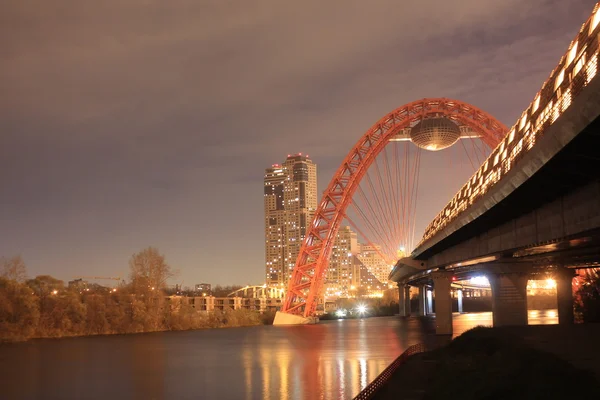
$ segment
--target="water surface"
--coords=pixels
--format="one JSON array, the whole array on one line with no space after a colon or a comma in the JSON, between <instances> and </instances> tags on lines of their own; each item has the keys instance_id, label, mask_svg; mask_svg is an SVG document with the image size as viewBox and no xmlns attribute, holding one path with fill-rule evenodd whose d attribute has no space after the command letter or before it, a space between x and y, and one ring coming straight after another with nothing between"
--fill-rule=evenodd
<instances>
[{"instance_id":1,"label":"water surface","mask_svg":"<svg viewBox=\"0 0 600 400\"><path fill-rule=\"evenodd\" d=\"M400 354L409 346L421 342L434 340L432 318L410 318L386 317L356 320L324 321L317 325L282 327L265 326L240 328L44 340L0 346L0 398L15 399L305 399L349 399L356 395ZM454 316L454 328L456 335L476 325L491 325L491 313L473 313ZM555 311L530 311L530 323L556 323Z\"/></svg>"}]
</instances>

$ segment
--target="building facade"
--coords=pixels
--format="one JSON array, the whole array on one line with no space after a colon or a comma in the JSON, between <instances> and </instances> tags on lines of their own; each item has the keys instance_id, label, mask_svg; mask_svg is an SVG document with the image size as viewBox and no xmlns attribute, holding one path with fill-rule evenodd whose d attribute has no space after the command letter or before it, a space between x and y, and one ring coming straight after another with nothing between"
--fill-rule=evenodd
<instances>
[{"instance_id":1,"label":"building facade","mask_svg":"<svg viewBox=\"0 0 600 400\"><path fill-rule=\"evenodd\" d=\"M360 259L359 256L355 256L353 260L353 283L351 287L351 297L378 297L383 294L383 290L385 290L387 285L379 280Z\"/></svg>"},{"instance_id":2,"label":"building facade","mask_svg":"<svg viewBox=\"0 0 600 400\"><path fill-rule=\"evenodd\" d=\"M353 285L355 285L354 258L359 251L359 246L357 233L351 230L349 226L345 226L340 228L336 237L332 250L329 263L325 285L325 298L347 297Z\"/></svg>"},{"instance_id":3,"label":"building facade","mask_svg":"<svg viewBox=\"0 0 600 400\"><path fill-rule=\"evenodd\" d=\"M308 227L312 220L317 207L317 166L308 156L300 154L289 155L283 164L275 164L266 169L264 180L265 241L265 255L266 285L271 286L285 287L288 283Z\"/></svg>"},{"instance_id":4,"label":"building facade","mask_svg":"<svg viewBox=\"0 0 600 400\"><path fill-rule=\"evenodd\" d=\"M194 289L195 289L196 292L209 293L211 292L211 284L205 283L199 283L201 284L196 284Z\"/></svg>"},{"instance_id":5,"label":"building facade","mask_svg":"<svg viewBox=\"0 0 600 400\"><path fill-rule=\"evenodd\" d=\"M389 274L391 270L391 266L387 263L381 255L381 247L377 245L361 244L360 253L358 254L358 258L377 279L380 283L387 283Z\"/></svg>"}]
</instances>

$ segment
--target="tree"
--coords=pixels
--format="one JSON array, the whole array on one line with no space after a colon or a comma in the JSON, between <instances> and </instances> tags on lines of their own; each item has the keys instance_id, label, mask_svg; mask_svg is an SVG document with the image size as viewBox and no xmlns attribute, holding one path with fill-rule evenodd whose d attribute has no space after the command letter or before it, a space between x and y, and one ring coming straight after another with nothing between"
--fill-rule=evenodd
<instances>
[{"instance_id":1,"label":"tree","mask_svg":"<svg viewBox=\"0 0 600 400\"><path fill-rule=\"evenodd\" d=\"M13 280L17 282L22 283L27 279L26 267L24 262L21 256L16 256L9 259L2 258L0 264L0 276L10 280Z\"/></svg>"},{"instance_id":2,"label":"tree","mask_svg":"<svg viewBox=\"0 0 600 400\"><path fill-rule=\"evenodd\" d=\"M41 337L57 337L79 335L84 334L86 329L86 305L81 302L81 296L71 291L64 291L62 294L50 295L40 307L41 312L38 332Z\"/></svg>"},{"instance_id":3,"label":"tree","mask_svg":"<svg viewBox=\"0 0 600 400\"><path fill-rule=\"evenodd\" d=\"M159 253L158 249L153 247L149 247L133 255L130 261L130 277L133 289L135 293L141 294L164 289L168 279L174 275L170 267L166 262L164 256Z\"/></svg>"},{"instance_id":4,"label":"tree","mask_svg":"<svg viewBox=\"0 0 600 400\"><path fill-rule=\"evenodd\" d=\"M39 310L36 297L26 285L0 277L0 341L5 340L24 340L28 339L34 335L39 319Z\"/></svg>"},{"instance_id":5,"label":"tree","mask_svg":"<svg viewBox=\"0 0 600 400\"><path fill-rule=\"evenodd\" d=\"M600 322L600 276L596 275L585 277L577 293L577 300L575 304L575 309L582 318L584 322Z\"/></svg>"},{"instance_id":6,"label":"tree","mask_svg":"<svg viewBox=\"0 0 600 400\"><path fill-rule=\"evenodd\" d=\"M35 293L38 296L43 299L52 294L56 294L55 291L58 292L64 290L64 282L51 276L47 275L37 275L34 279L30 279L25 282Z\"/></svg>"},{"instance_id":7,"label":"tree","mask_svg":"<svg viewBox=\"0 0 600 400\"><path fill-rule=\"evenodd\" d=\"M91 294L84 297L87 315L86 316L86 326L87 332L85 333L89 335L100 334L106 334L110 332L110 326L106 316L107 314L107 307L106 303L109 296L105 295Z\"/></svg>"},{"instance_id":8,"label":"tree","mask_svg":"<svg viewBox=\"0 0 600 400\"><path fill-rule=\"evenodd\" d=\"M399 301L399 293L398 289L394 288L392 289L388 289L384 290L382 299L381 303L386 306L397 305Z\"/></svg>"}]
</instances>

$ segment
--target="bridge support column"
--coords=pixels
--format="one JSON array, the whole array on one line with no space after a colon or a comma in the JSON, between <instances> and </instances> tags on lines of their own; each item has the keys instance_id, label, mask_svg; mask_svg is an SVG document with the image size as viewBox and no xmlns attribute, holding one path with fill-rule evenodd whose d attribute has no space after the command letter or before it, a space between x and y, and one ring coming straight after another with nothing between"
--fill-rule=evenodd
<instances>
[{"instance_id":1,"label":"bridge support column","mask_svg":"<svg viewBox=\"0 0 600 400\"><path fill-rule=\"evenodd\" d=\"M457 308L458 313L463 313L463 291L464 290L461 289L457 290L458 310Z\"/></svg>"},{"instance_id":2,"label":"bridge support column","mask_svg":"<svg viewBox=\"0 0 600 400\"><path fill-rule=\"evenodd\" d=\"M407 317L411 315L410 291L410 286L401 284L398 284L399 296L399 316Z\"/></svg>"},{"instance_id":3,"label":"bridge support column","mask_svg":"<svg viewBox=\"0 0 600 400\"><path fill-rule=\"evenodd\" d=\"M425 306L426 311L426 315L435 313L434 312L433 307L433 291L431 290L426 290L427 295L426 296L426 308Z\"/></svg>"},{"instance_id":4,"label":"bridge support column","mask_svg":"<svg viewBox=\"0 0 600 400\"><path fill-rule=\"evenodd\" d=\"M575 274L575 271L567 268L559 268L555 276L557 287L557 296L558 316L559 324L573 324L574 322L572 280Z\"/></svg>"},{"instance_id":5,"label":"bridge support column","mask_svg":"<svg viewBox=\"0 0 600 400\"><path fill-rule=\"evenodd\" d=\"M435 311L436 317L435 321L436 329L436 334L441 335L449 335L453 334L452 317L451 279L453 275L449 272L443 271L437 271L432 273L432 278L434 282L435 306Z\"/></svg>"},{"instance_id":6,"label":"bridge support column","mask_svg":"<svg viewBox=\"0 0 600 400\"><path fill-rule=\"evenodd\" d=\"M279 311L277 311L272 325L294 325L315 324L318 322L318 318L314 317L304 317L299 315L291 314Z\"/></svg>"},{"instance_id":7,"label":"bridge support column","mask_svg":"<svg viewBox=\"0 0 600 400\"><path fill-rule=\"evenodd\" d=\"M426 302L427 286L423 285L419 286L418 299L418 315L421 316L425 316L427 313L426 306Z\"/></svg>"},{"instance_id":8,"label":"bridge support column","mask_svg":"<svg viewBox=\"0 0 600 400\"><path fill-rule=\"evenodd\" d=\"M516 265L513 269L512 266L504 266L501 271L489 273L488 278L492 291L493 326L528 325L527 304L527 292L526 288L529 275L527 272L523 271L524 267ZM518 269L522 270L518 272L513 272Z\"/></svg>"}]
</instances>

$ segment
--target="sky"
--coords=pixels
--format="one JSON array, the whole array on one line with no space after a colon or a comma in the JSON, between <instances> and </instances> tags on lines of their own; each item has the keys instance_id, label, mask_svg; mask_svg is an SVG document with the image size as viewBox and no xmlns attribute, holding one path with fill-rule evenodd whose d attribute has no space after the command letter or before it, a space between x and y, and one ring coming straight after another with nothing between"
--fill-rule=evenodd
<instances>
[{"instance_id":1,"label":"sky","mask_svg":"<svg viewBox=\"0 0 600 400\"><path fill-rule=\"evenodd\" d=\"M156 246L179 275L171 283L261 284L264 280L263 173L271 164L283 162L288 153L307 152L319 167L319 192L325 188L341 161L361 135L381 117L403 104L426 97L448 97L472 103L510 127L533 98L595 6L592 0L423 0L412 2L389 0L356 1L135 0L0 0L0 256L23 255L30 276L47 273L67 281L75 276L127 276L130 255L149 246ZM418 225L424 228L450 196L444 192L437 203L424 207ZM442 168L442 158L433 157L428 168Z\"/></svg>"}]
</instances>

